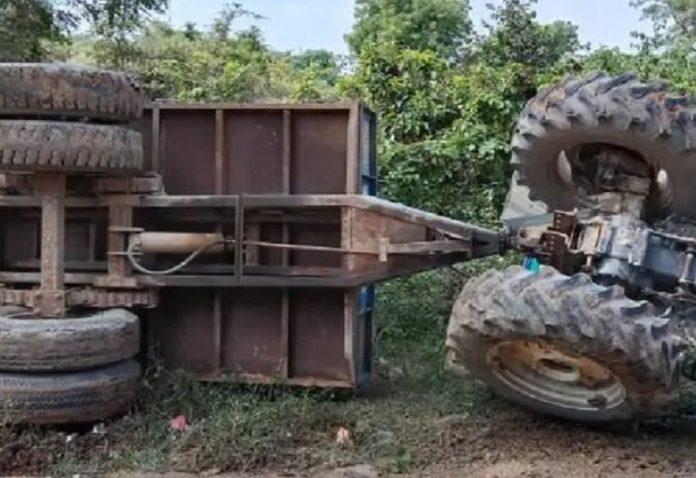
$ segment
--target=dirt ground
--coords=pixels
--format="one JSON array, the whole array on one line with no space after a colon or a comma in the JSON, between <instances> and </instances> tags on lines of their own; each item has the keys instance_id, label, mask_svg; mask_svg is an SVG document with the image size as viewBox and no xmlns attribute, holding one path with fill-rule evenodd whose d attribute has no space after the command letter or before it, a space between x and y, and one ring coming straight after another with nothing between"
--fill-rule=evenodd
<instances>
[{"instance_id":1,"label":"dirt ground","mask_svg":"<svg viewBox=\"0 0 696 478\"><path fill-rule=\"evenodd\" d=\"M275 478L298 477L325 478L421 477L454 478L514 478L518 477L539 478L591 478L602 477L631 478L696 477L696 423L690 419L671 420L658 423L607 428L592 428L536 416L511 406L507 407L496 402L494 406L497 411L494 415L442 417L436 425L440 431L431 442L424 442L414 462L414 470L400 474L386 472L379 461L363 464L356 467L302 472L286 470L281 472L261 474L221 474L226 478ZM193 478L194 475L180 474L171 476L175 478ZM137 475L137 478L155 478L163 475Z\"/></svg>"},{"instance_id":2,"label":"dirt ground","mask_svg":"<svg viewBox=\"0 0 696 478\"><path fill-rule=\"evenodd\" d=\"M696 477L696 419L687 413L657 422L630 425L594 427L557 420L531 413L505 402L478 386L472 389L453 388L444 403L438 403L442 393L372 397L329 404L333 420L319 424L322 432L305 452L297 451L283 460L267 460L248 474L220 473L226 457L240 452L241 442L235 440L223 442L216 459L205 466L202 461L189 462L192 452L200 455L201 449L171 447L153 474L120 471L109 476L143 478L211 476L230 478L277 478L300 477L323 478L429 477L446 478L465 477L474 478L561 478L615 477L620 478ZM118 431L123 422L106 425L104 435L81 434L67 445L64 434L53 432L36 435L26 433L4 436L0 443L0 462L5 476L105 476L112 470L144 470L149 466L131 459L112 463L121 448L136 438L129 429ZM354 433L353 442L339 446L334 442L338 424L344 424ZM450 403L477 395L477 400L458 413L445 414L454 408ZM361 433L358 416L378 425ZM307 411L310 418L322 413L315 402ZM51 455L63 457L54 465L43 464ZM174 474L182 466L196 474ZM309 428L308 422L296 421L297 428ZM694 407L690 398L685 405L688 412ZM190 439L197 443L203 437L193 434ZM221 433L227 438L232 431L226 427ZM286 448L276 448L271 453L281 454ZM281 430L279 422L268 430ZM335 410L352 411L339 416ZM74 445L80 449L66 453Z\"/></svg>"},{"instance_id":3,"label":"dirt ground","mask_svg":"<svg viewBox=\"0 0 696 478\"><path fill-rule=\"evenodd\" d=\"M393 459L377 453L372 457L355 454L353 462L336 465L322 465L304 469L290 463L249 474L220 473L215 467L195 474L137 474L121 472L113 477L159 478L165 476L175 478L192 478L196 476L221 476L227 478L277 478L300 477L323 478L428 477L448 478L463 477L477 478L552 477L575 478L614 477L618 478L689 477L696 476L696 420L685 416L653 423L594 428L578 424L555 420L533 414L490 396L486 405L478 406L469 413L431 418L429 423L419 420L413 423L412 436L397 437L407 440L413 438L417 445L408 452L408 465L402 470L394 470ZM41 452L29 444L7 443L2 448L0 459L20 460ZM350 443L338 450L328 437L323 453L326 457L351 454ZM34 472L22 473L22 464L18 463L16 475L28 475ZM94 443L89 455L99 448L109 444ZM411 411L404 408L405 420ZM406 427L398 433L410 433ZM92 476L87 472L80 476Z\"/></svg>"},{"instance_id":4,"label":"dirt ground","mask_svg":"<svg viewBox=\"0 0 696 478\"><path fill-rule=\"evenodd\" d=\"M555 421L533 416L521 410L510 409L502 411L496 418L483 421L476 418L453 419L443 430L442 453L451 455L408 476L452 478L457 477L483 478L546 477L582 478L607 477L626 478L696 476L696 427L691 423L668 423L609 429L593 429L578 425Z\"/></svg>"},{"instance_id":5,"label":"dirt ground","mask_svg":"<svg viewBox=\"0 0 696 478\"><path fill-rule=\"evenodd\" d=\"M283 478L292 477L335 478L412 477L455 478L465 477L472 478L593 478L600 477L633 478L696 477L696 433L690 424L654 425L646 429L616 430L594 430L563 423L547 422L518 411L506 411L495 421L483 422L475 418L451 417L443 424L441 448L431 450L434 462L417 471L403 474L379 472L379 465L309 472L287 472L264 474L222 474L226 478ZM194 474L168 475L174 478L193 478ZM162 475L141 475L136 478L154 478Z\"/></svg>"}]
</instances>

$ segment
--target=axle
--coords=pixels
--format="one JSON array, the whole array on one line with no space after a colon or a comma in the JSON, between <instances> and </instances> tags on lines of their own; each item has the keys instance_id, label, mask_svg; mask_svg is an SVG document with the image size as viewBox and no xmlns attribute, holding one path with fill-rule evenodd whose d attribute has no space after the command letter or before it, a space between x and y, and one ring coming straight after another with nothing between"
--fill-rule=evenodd
<instances>
[{"instance_id":1,"label":"axle","mask_svg":"<svg viewBox=\"0 0 696 478\"><path fill-rule=\"evenodd\" d=\"M684 231L696 231L696 224L671 220L657 227L651 227L641 220L628 213L608 214L593 214L589 211L578 211L568 212L558 211L550 217L551 222L544 226L524 227L514 232L511 241L513 247L569 275L579 271L587 272L605 283L618 283L644 291L672 292L683 289L696 293L696 264L693 259L696 252L696 240L692 234L684 235Z\"/></svg>"}]
</instances>

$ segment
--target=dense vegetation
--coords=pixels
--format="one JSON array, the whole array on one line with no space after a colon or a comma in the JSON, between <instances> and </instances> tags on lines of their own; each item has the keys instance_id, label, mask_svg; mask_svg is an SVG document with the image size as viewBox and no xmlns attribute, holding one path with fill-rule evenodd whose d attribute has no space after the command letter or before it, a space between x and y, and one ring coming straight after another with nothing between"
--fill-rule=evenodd
<instances>
[{"instance_id":1,"label":"dense vegetation","mask_svg":"<svg viewBox=\"0 0 696 478\"><path fill-rule=\"evenodd\" d=\"M535 0L505 0L490 6L490 19L478 29L471 23L468 0L356 0L354 28L345 36L351 54L346 59L324 50L309 50L298 53L271 50L257 27L236 29L240 17L257 18L239 2L226 5L206 31L190 23L179 29L156 18L167 8L167 0L1 0L0 13L0 60L69 60L128 70L138 74L153 96L190 100L262 101L267 100L321 101L353 96L361 98L380 115L381 193L388 197L437 212L482 223L494 223L501 208L510 172L507 165L510 130L518 111L539 86L567 74L602 68L613 72L634 71L647 79L662 77L685 89L696 89L694 46L696 38L696 0L631 0L654 24L654 34L635 36L636 49L632 54L609 48L592 49L579 41L576 26L569 22L539 23L534 12Z\"/></svg>"}]
</instances>

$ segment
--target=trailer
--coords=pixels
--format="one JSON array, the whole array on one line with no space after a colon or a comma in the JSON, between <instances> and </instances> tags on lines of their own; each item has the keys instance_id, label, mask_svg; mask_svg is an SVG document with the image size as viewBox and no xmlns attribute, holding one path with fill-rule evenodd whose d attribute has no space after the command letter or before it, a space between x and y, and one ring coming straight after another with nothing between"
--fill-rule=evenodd
<instances>
[{"instance_id":1,"label":"trailer","mask_svg":"<svg viewBox=\"0 0 696 478\"><path fill-rule=\"evenodd\" d=\"M0 359L0 372L83 373L91 367L132 359L136 350L155 349L168 367L184 370L200 380L252 382L355 389L369 381L374 353L373 334L374 284L387 279L501 252L504 246L501 234L377 198L376 116L359 102L328 104L186 104L158 101L145 106L142 115L105 115L113 124L96 123L94 109L86 104L87 112L31 110L28 104L19 112L42 115L39 128L75 129L55 140L49 131L42 146L52 148L51 154L33 153L35 134L19 133L4 140L0 180L0 284L0 304L22 311L17 320L56 327L60 320L82 320L102 311L136 313L139 330L134 330L133 317L102 338L113 343L111 356L84 362L78 371L51 361L51 355L94 354L93 350L71 350L79 339L67 337L62 350L53 350L18 361L42 361L42 367L4 369ZM17 416L34 422L91 420L123 408L133 389L129 387L117 408L112 394L100 392L88 414L84 404L69 400L67 409L56 413L50 406L33 407L32 397L18 396ZM40 73L84 87L84 69L27 65L5 67L23 74ZM84 127L127 137L105 152L93 150L105 132L90 133L91 143L74 139ZM119 74L87 71L95 85ZM0 124L36 127L39 121L12 118ZM124 91L113 91L112 96L121 98ZM91 153L102 155L90 164ZM133 369L129 373L127 383L133 384ZM81 337L82 343L96 339Z\"/></svg>"}]
</instances>

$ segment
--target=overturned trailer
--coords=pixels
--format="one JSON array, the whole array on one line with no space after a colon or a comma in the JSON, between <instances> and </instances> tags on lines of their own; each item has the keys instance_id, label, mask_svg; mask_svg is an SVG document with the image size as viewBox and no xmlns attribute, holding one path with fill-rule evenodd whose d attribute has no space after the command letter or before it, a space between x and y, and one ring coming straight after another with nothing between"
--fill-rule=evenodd
<instances>
[{"instance_id":1,"label":"overturned trailer","mask_svg":"<svg viewBox=\"0 0 696 478\"><path fill-rule=\"evenodd\" d=\"M2 250L0 265L0 304L19 310L12 323L31 321L36 324L94 318L94 310L129 310L138 314L145 334L136 333L131 325L117 326L121 353L115 350L108 363L132 359L132 347L123 346L124 334L158 350L168 367L184 369L200 379L355 388L369 379L373 350L374 282L500 252L505 244L497 233L376 198L377 176L374 114L360 104L186 104L154 102L140 115L124 95L131 88L122 85L105 93L121 100L105 110L99 101L61 105L62 110L29 100L14 105L12 118L0 121L9 127L27 126L66 134L45 134L39 146L35 134L18 134L1 139L3 152L0 202ZM121 409L132 396L127 386L120 402L104 391L91 401L69 400L62 387L59 394L65 408L58 412L26 395L13 394L19 406L9 406L18 418L36 422L91 420ZM4 69L35 75L66 81L55 90L69 96L93 89L119 74L44 65L8 66ZM69 355L69 336L62 350L44 353L42 372L73 372L71 367L50 366L50 355ZM0 86L18 88L0 68ZM39 116L40 121L16 119L21 112ZM118 115L120 106L131 104L131 114ZM104 363L86 360L82 371Z\"/></svg>"}]
</instances>

